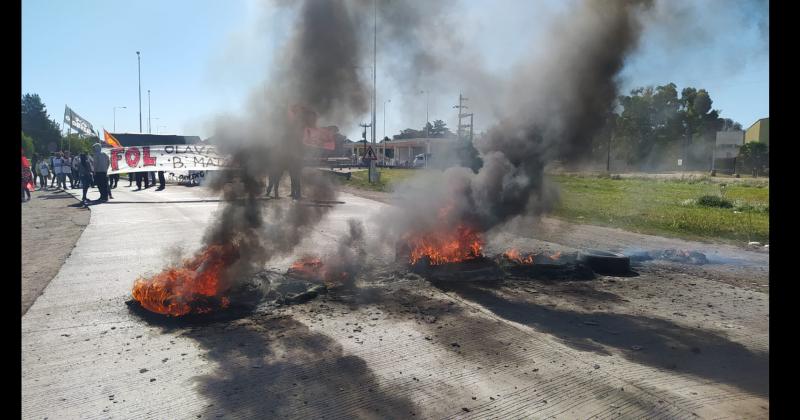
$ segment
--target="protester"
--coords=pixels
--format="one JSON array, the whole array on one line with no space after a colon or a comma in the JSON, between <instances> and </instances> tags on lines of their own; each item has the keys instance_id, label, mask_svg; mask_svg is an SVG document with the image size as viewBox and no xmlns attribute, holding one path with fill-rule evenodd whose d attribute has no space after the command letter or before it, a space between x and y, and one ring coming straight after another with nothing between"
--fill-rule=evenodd
<instances>
[{"instance_id":1,"label":"protester","mask_svg":"<svg viewBox=\"0 0 800 420\"><path fill-rule=\"evenodd\" d=\"M53 153L50 158L50 167L52 170L51 174L52 176L52 180L50 183L50 188L57 188L58 178L60 174L60 169L59 167L57 171L56 164L56 162L57 154Z\"/></svg>"},{"instance_id":2,"label":"protester","mask_svg":"<svg viewBox=\"0 0 800 420\"><path fill-rule=\"evenodd\" d=\"M131 187L133 183L134 179L134 173L132 172L128 172L128 177L129 183L128 187Z\"/></svg>"},{"instance_id":3,"label":"protester","mask_svg":"<svg viewBox=\"0 0 800 420\"><path fill-rule=\"evenodd\" d=\"M47 159L45 158L40 161L39 164L40 188L41 191L47 190L48 181L50 173L50 168L49 170Z\"/></svg>"},{"instance_id":4,"label":"protester","mask_svg":"<svg viewBox=\"0 0 800 420\"><path fill-rule=\"evenodd\" d=\"M93 159L94 163L94 182L97 186L100 192L100 196L99 201L104 202L108 201L109 195L107 172L110 163L108 156L101 152L102 147L100 143L96 143L93 145L94 153Z\"/></svg>"},{"instance_id":5,"label":"protester","mask_svg":"<svg viewBox=\"0 0 800 420\"><path fill-rule=\"evenodd\" d=\"M93 183L92 176L94 172L94 167L92 158L83 151L79 156L78 166L76 171L80 184L82 187L83 195L81 201L84 205L88 205L87 193L88 189Z\"/></svg>"},{"instance_id":6,"label":"protester","mask_svg":"<svg viewBox=\"0 0 800 420\"><path fill-rule=\"evenodd\" d=\"M72 175L72 169L70 153L68 152L64 152L64 156L62 166L62 171L64 178L69 180L70 185L70 189L75 189L75 181ZM64 190L66 190L66 181Z\"/></svg>"},{"instance_id":7,"label":"protester","mask_svg":"<svg viewBox=\"0 0 800 420\"><path fill-rule=\"evenodd\" d=\"M81 188L81 183L82 183L80 178L78 175L79 171L80 157L78 156L74 156L71 161L71 168L75 182L75 188Z\"/></svg>"},{"instance_id":8,"label":"protester","mask_svg":"<svg viewBox=\"0 0 800 420\"><path fill-rule=\"evenodd\" d=\"M147 173L148 172L137 172L135 173L136 179L137 191L141 190L142 188L141 187L143 181L146 189L150 187L149 181L149 177Z\"/></svg>"},{"instance_id":9,"label":"protester","mask_svg":"<svg viewBox=\"0 0 800 420\"><path fill-rule=\"evenodd\" d=\"M164 171L158 171L158 174L159 186L156 191L160 191L165 189L165 180Z\"/></svg>"},{"instance_id":10,"label":"protester","mask_svg":"<svg viewBox=\"0 0 800 420\"><path fill-rule=\"evenodd\" d=\"M21 182L22 198L22 202L29 201L31 197L30 194L30 190L32 187L32 178L33 176L31 171L30 164L27 159L23 154L21 160L22 165Z\"/></svg>"},{"instance_id":11,"label":"protester","mask_svg":"<svg viewBox=\"0 0 800 420\"><path fill-rule=\"evenodd\" d=\"M285 165L279 157L275 156L270 164L269 172L268 177L268 185L266 191L266 195L268 198L270 194L274 189L274 198L277 199L279 198L279 182L282 177L285 170L286 170Z\"/></svg>"},{"instance_id":12,"label":"protester","mask_svg":"<svg viewBox=\"0 0 800 420\"><path fill-rule=\"evenodd\" d=\"M110 184L110 189L114 189L117 187L120 176L119 174L113 174L109 176Z\"/></svg>"},{"instance_id":13,"label":"protester","mask_svg":"<svg viewBox=\"0 0 800 420\"><path fill-rule=\"evenodd\" d=\"M31 164L31 169L33 176L33 184L34 190L36 190L40 180L39 179L39 171L38 167L39 159L37 154L33 154L30 164Z\"/></svg>"}]
</instances>

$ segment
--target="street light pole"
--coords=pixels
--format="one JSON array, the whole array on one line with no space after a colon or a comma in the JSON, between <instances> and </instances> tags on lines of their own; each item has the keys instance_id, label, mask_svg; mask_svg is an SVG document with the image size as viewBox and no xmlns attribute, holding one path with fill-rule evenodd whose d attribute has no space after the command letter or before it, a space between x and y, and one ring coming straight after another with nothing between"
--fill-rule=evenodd
<instances>
[{"instance_id":1,"label":"street light pole","mask_svg":"<svg viewBox=\"0 0 800 420\"><path fill-rule=\"evenodd\" d=\"M429 92L426 90L422 90L419 92L420 94L425 93L426 95L426 123L425 127L426 135L426 139L429 135L429 131L428 127L429 121Z\"/></svg>"},{"instance_id":2,"label":"street light pole","mask_svg":"<svg viewBox=\"0 0 800 420\"><path fill-rule=\"evenodd\" d=\"M377 87L376 83L377 43L377 0L374 0L374 35L373 58L373 92L372 115L371 129L372 135L372 139L373 145L376 141L375 137L376 131L376 95Z\"/></svg>"},{"instance_id":3,"label":"street light pole","mask_svg":"<svg viewBox=\"0 0 800 420\"><path fill-rule=\"evenodd\" d=\"M391 99L386 100L388 101L384 101L384 110L383 114L384 116L384 120L383 129L384 139L386 138L386 104L391 102ZM385 157L386 147L385 140L383 140L383 144L381 156L381 162L385 165L386 155Z\"/></svg>"},{"instance_id":4,"label":"street light pole","mask_svg":"<svg viewBox=\"0 0 800 420\"><path fill-rule=\"evenodd\" d=\"M150 91L148 88L148 134L152 134L151 129L150 109Z\"/></svg>"},{"instance_id":5,"label":"street light pole","mask_svg":"<svg viewBox=\"0 0 800 420\"><path fill-rule=\"evenodd\" d=\"M114 129L113 127L114 132L116 132L115 123L115 115L116 109L126 109L126 106L123 106L119 107L113 107L113 114L114 118L113 121L114 121L113 125Z\"/></svg>"},{"instance_id":6,"label":"street light pole","mask_svg":"<svg viewBox=\"0 0 800 420\"><path fill-rule=\"evenodd\" d=\"M139 92L139 123L140 127L139 128L141 134L142 130L142 125L141 104L141 78L140 57L140 50L135 53L137 54L138 70L138 74L139 82L138 80Z\"/></svg>"},{"instance_id":7,"label":"street light pole","mask_svg":"<svg viewBox=\"0 0 800 420\"><path fill-rule=\"evenodd\" d=\"M391 102L391 99L390 99L384 102L384 128L383 132L385 138L386 137L386 133L385 135L386 129L386 104Z\"/></svg>"}]
</instances>

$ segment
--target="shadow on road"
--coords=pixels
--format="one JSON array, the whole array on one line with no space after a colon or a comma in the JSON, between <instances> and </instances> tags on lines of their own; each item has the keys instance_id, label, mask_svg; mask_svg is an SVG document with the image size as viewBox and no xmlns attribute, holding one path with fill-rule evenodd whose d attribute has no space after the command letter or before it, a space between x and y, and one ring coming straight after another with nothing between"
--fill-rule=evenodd
<instances>
[{"instance_id":1,"label":"shadow on road","mask_svg":"<svg viewBox=\"0 0 800 420\"><path fill-rule=\"evenodd\" d=\"M419 412L411 401L393 396L390 391L382 388L364 360L358 357L344 354L342 347L329 337L309 330L307 326L287 316L276 318L262 312L237 320L222 318L190 326L185 322L156 322L165 332L178 333L197 342L205 352L205 357L215 368L212 373L194 377L196 390L210 401L201 414L203 418L229 417L246 418L409 418Z\"/></svg>"},{"instance_id":2,"label":"shadow on road","mask_svg":"<svg viewBox=\"0 0 800 420\"><path fill-rule=\"evenodd\" d=\"M586 313L546 306L507 297L500 292L484 285L452 284L436 286L442 290L454 292L463 298L479 304L504 319L526 325L559 338L564 344L582 351L592 351L602 354L608 354L607 347L616 348L627 360L663 369L668 369L727 384L759 396L769 397L769 353L755 352L715 332L685 327L663 319L615 313Z\"/></svg>"},{"instance_id":3,"label":"shadow on road","mask_svg":"<svg viewBox=\"0 0 800 420\"><path fill-rule=\"evenodd\" d=\"M417 411L412 402L392 396L390 392L381 389L376 378L361 358L344 354L340 345L326 336L309 330L305 325L287 317L278 319L250 318L251 322L223 328L203 329L187 334L207 350L207 358L218 367L213 373L196 377L197 390L214 403L206 409L205 418L223 414L246 418L339 418L352 417L407 418Z\"/></svg>"}]
</instances>

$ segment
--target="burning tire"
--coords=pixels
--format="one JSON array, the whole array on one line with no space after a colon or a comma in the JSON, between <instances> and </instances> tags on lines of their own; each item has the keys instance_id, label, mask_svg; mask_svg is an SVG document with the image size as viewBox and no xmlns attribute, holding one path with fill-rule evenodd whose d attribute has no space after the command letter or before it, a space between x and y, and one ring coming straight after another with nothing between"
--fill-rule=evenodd
<instances>
[{"instance_id":1,"label":"burning tire","mask_svg":"<svg viewBox=\"0 0 800 420\"><path fill-rule=\"evenodd\" d=\"M622 254L598 250L583 250L578 255L578 260L589 266L594 271L601 274L616 275L621 275L630 273L630 259Z\"/></svg>"}]
</instances>

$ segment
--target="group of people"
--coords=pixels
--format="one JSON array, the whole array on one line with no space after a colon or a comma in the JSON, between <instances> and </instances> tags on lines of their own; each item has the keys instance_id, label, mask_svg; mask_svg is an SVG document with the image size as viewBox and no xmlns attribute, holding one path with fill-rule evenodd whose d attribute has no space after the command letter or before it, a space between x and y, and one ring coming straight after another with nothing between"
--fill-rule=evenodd
<instances>
[{"instance_id":1,"label":"group of people","mask_svg":"<svg viewBox=\"0 0 800 420\"><path fill-rule=\"evenodd\" d=\"M157 173L159 186L156 191L164 190L166 181L163 171L152 171L148 172L144 172L128 173L129 187L131 187L135 179L137 187L136 191L142 190L142 184L144 184L144 188L146 189L156 185L156 175ZM115 175L117 180L119 179L119 175ZM115 185L116 187L116 180Z\"/></svg>"},{"instance_id":2,"label":"group of people","mask_svg":"<svg viewBox=\"0 0 800 420\"><path fill-rule=\"evenodd\" d=\"M280 162L273 162L270 167L268 178L268 185L266 191L266 196L269 197L271 193L274 193L274 198L279 198L278 188L280 180L285 172L288 171L290 176L291 183L290 196L296 200L301 198L301 185L300 181L301 177L302 165L295 162L292 164L287 164Z\"/></svg>"},{"instance_id":3,"label":"group of people","mask_svg":"<svg viewBox=\"0 0 800 420\"><path fill-rule=\"evenodd\" d=\"M44 190L55 189L82 189L82 204L89 205L87 194L89 188L96 186L100 193L100 197L97 201L104 202L114 198L111 191L118 186L119 174L107 175L110 164L108 156L102 152L101 143L94 143L92 154L82 153L76 156L71 156L69 151L53 153L48 157L44 157L34 154L32 163L28 161L23 154L22 159L22 202L30 200L30 191L34 189ZM129 188L135 175L138 189L141 189L141 183L144 179L145 189L150 187L149 177L154 187L156 182L154 172L129 173ZM165 181L163 172L159 172L160 190L165 189Z\"/></svg>"}]
</instances>

